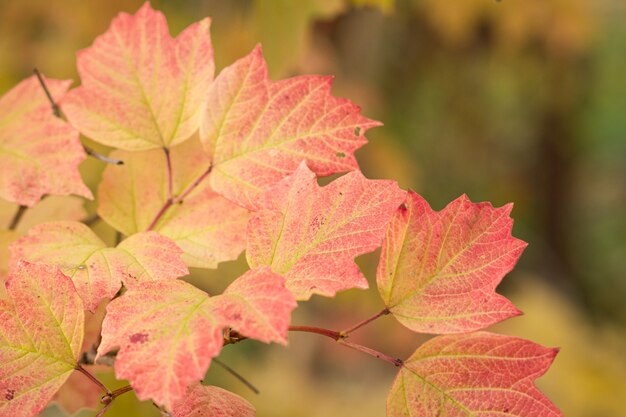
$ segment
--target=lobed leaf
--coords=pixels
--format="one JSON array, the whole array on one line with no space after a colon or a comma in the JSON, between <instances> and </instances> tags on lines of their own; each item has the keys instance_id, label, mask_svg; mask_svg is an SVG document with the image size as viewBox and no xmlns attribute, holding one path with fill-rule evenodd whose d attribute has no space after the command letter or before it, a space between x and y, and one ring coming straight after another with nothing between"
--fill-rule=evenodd
<instances>
[{"instance_id":1,"label":"lobed leaf","mask_svg":"<svg viewBox=\"0 0 626 417\"><path fill-rule=\"evenodd\" d=\"M511 236L512 220L509 216L512 205L496 208L487 203L472 203L463 195L440 212L433 211L425 200L416 193L409 191L406 203L397 210L387 229L377 273L378 288L385 304L397 320L411 330L428 333L452 333L476 330L521 313L509 300L495 292L495 288L516 263L527 243Z\"/></svg>"},{"instance_id":2,"label":"lobed leaf","mask_svg":"<svg viewBox=\"0 0 626 417\"><path fill-rule=\"evenodd\" d=\"M85 225L77 222L51 222L36 226L30 230L27 236L23 237L11 245L12 259L51 264L58 266L68 276L73 280L77 290L85 304L85 308L93 312L102 299L111 299L120 288L122 281L129 289L143 281L174 279L188 274L188 270L181 258L182 251L169 239L154 232L145 232L133 235L123 241L115 248L110 248Z\"/></svg>"},{"instance_id":3,"label":"lobed leaf","mask_svg":"<svg viewBox=\"0 0 626 417\"><path fill-rule=\"evenodd\" d=\"M172 413L172 417L254 417L256 414L254 407L247 401L241 397L233 393L218 387L212 386L206 386L196 383L189 389L184 398L177 403Z\"/></svg>"},{"instance_id":4,"label":"lobed leaf","mask_svg":"<svg viewBox=\"0 0 626 417\"><path fill-rule=\"evenodd\" d=\"M275 82L269 80L266 64L259 45L251 53L223 70L209 88L208 101L200 128L202 144L212 156L214 167L210 180L214 190L242 206L252 209L257 208L257 200L269 186L292 173L304 158L315 173L322 176L359 169L353 152L366 143L364 131L381 123L363 117L360 113L360 108L348 100L333 97L330 92L332 78L319 76L300 76Z\"/></svg>"},{"instance_id":5,"label":"lobed leaf","mask_svg":"<svg viewBox=\"0 0 626 417\"><path fill-rule=\"evenodd\" d=\"M83 306L71 280L62 274L58 268L46 265L38 265L22 262L13 270L6 283L6 289L9 299L0 299L0 416L34 416L40 412L73 371L79 355L83 337Z\"/></svg>"},{"instance_id":6,"label":"lobed leaf","mask_svg":"<svg viewBox=\"0 0 626 417\"><path fill-rule=\"evenodd\" d=\"M387 399L387 417L446 416L480 416L554 417L563 415L534 385L534 380L546 373L559 349L546 348L532 342L517 338L484 332L470 334L439 336L420 346L399 371Z\"/></svg>"},{"instance_id":7,"label":"lobed leaf","mask_svg":"<svg viewBox=\"0 0 626 417\"><path fill-rule=\"evenodd\" d=\"M264 265L270 266L273 271L285 277L287 286L299 300L306 300L314 293L332 297L337 291L353 288L367 288L367 281L353 261L356 256L372 251L379 247L387 224L395 209L402 201L404 194L394 181L380 180L368 180L358 171L347 174L322 188L317 185L316 177L303 162L295 173L272 187L259 202L262 207L249 222L248 229L248 242L246 254L249 265L254 268Z\"/></svg>"},{"instance_id":8,"label":"lobed leaf","mask_svg":"<svg viewBox=\"0 0 626 417\"><path fill-rule=\"evenodd\" d=\"M215 193L204 176L208 173L210 162L197 139L193 139L171 149L170 153L173 173L173 197L180 196L197 181L201 180L198 186L179 203L173 205L153 227L154 230L172 239L184 252L183 258L189 266L208 268L215 268L219 262L236 259L245 247L245 230L249 215L247 211ZM115 151L112 156L125 160L125 165L111 165L106 168L98 191L99 199L98 214L109 224L124 234L129 235L146 230L168 200L168 183L166 157L161 150L142 152L129 152Z\"/></svg>"},{"instance_id":9,"label":"lobed leaf","mask_svg":"<svg viewBox=\"0 0 626 417\"><path fill-rule=\"evenodd\" d=\"M212 298L212 307L215 314L223 317L225 321L242 335L267 343L276 342L286 345L291 313L297 304L291 292L285 288L285 279L274 273L268 267L261 267L247 272L232 283L222 294Z\"/></svg>"},{"instance_id":10,"label":"lobed leaf","mask_svg":"<svg viewBox=\"0 0 626 417\"><path fill-rule=\"evenodd\" d=\"M98 357L119 348L115 363L116 377L129 380L140 400L151 399L169 409L182 397L191 383L202 379L213 357L217 356L223 344L222 328L226 326L219 317L214 315L209 307L209 298L206 293L183 281L150 281L130 289L122 296L109 303L103 324L102 341L98 349Z\"/></svg>"},{"instance_id":11,"label":"lobed leaf","mask_svg":"<svg viewBox=\"0 0 626 417\"><path fill-rule=\"evenodd\" d=\"M93 140L114 147L134 151L171 147L186 140L198 130L201 109L206 101L206 94L214 73L213 51L209 32L210 22L208 18L190 26L174 39L170 36L165 17L147 2L133 15L120 13L112 22L107 32L97 38L92 46L79 52L77 56L77 63L82 85L68 94L60 103L71 124Z\"/></svg>"},{"instance_id":12,"label":"lobed leaf","mask_svg":"<svg viewBox=\"0 0 626 417\"><path fill-rule=\"evenodd\" d=\"M35 76L31 76L20 83L0 98L0 197L17 204L32 207L39 201L44 194L59 195L74 194L91 199L92 194L82 181L78 168L86 156L80 141L78 132L64 121L54 116L49 102L40 84ZM54 100L61 99L72 81L47 79L46 84Z\"/></svg>"}]
</instances>

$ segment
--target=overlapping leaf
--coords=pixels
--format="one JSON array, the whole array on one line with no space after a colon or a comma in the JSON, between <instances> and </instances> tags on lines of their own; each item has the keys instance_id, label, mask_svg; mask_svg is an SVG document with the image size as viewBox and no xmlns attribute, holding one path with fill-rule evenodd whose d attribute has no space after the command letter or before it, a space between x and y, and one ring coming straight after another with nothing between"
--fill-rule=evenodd
<instances>
[{"instance_id":1,"label":"overlapping leaf","mask_svg":"<svg viewBox=\"0 0 626 417\"><path fill-rule=\"evenodd\" d=\"M24 234L31 228L39 224L52 221L65 220L79 221L87 217L87 212L83 207L84 201L82 198L74 196L50 196L41 200L34 206L25 211L19 221L15 229L18 234ZM6 227L8 228L17 211L19 206L15 204L0 200L0 227Z\"/></svg>"},{"instance_id":2,"label":"overlapping leaf","mask_svg":"<svg viewBox=\"0 0 626 417\"><path fill-rule=\"evenodd\" d=\"M107 315L103 323L102 342L98 349L99 356L119 347L115 364L116 376L130 381L140 399L151 399L171 410L173 405L183 397L188 387L203 377L213 357L217 356L223 344L222 329L232 326L244 335L268 342L272 341L285 342L291 310L296 306L292 295L285 289L282 278L267 270L247 272L232 284L224 294L210 298L206 293L183 281L159 281L147 282L129 290L122 296L112 301L107 308Z\"/></svg>"},{"instance_id":3,"label":"overlapping leaf","mask_svg":"<svg viewBox=\"0 0 626 417\"><path fill-rule=\"evenodd\" d=\"M33 206L44 194L61 195L75 194L92 199L92 194L83 183L77 167L86 157L79 139L79 133L68 124L53 115L50 104L36 77L32 76L19 84L0 98L0 197L20 205ZM58 100L65 92L72 81L67 81L47 79L46 83L53 98Z\"/></svg>"},{"instance_id":4,"label":"overlapping leaf","mask_svg":"<svg viewBox=\"0 0 626 417\"><path fill-rule=\"evenodd\" d=\"M53 395L65 381L73 370L77 361L83 337L83 305L70 279L63 275L58 268L51 266L21 263L12 273L7 282L8 300L0 300L0 416L34 416L42 410Z\"/></svg>"},{"instance_id":5,"label":"overlapping leaf","mask_svg":"<svg viewBox=\"0 0 626 417\"><path fill-rule=\"evenodd\" d=\"M304 158L316 174L324 175L355 170L359 167L352 153L366 143L364 131L379 124L360 115L360 108L348 100L334 97L330 94L332 77L312 76L300 76L276 82L270 82L260 46L248 55L222 71L209 89L208 102L201 126L201 139L205 148L212 154L214 168L210 180L214 190L241 205L253 209L257 207L256 200L266 188L293 172Z\"/></svg>"},{"instance_id":6,"label":"overlapping leaf","mask_svg":"<svg viewBox=\"0 0 626 417\"><path fill-rule=\"evenodd\" d=\"M350 173L321 188L317 184L315 175L303 162L296 172L271 188L260 202L262 207L251 220L248 227L248 244L246 252L248 262L253 269L264 264L286 278L286 285L298 299L307 299L314 293L332 297L337 291L353 288L367 288L367 282L354 262L356 256L372 251L379 247L387 224L395 209L403 200L405 193L400 190L395 182L383 180L368 180L358 171Z\"/></svg>"},{"instance_id":7,"label":"overlapping leaf","mask_svg":"<svg viewBox=\"0 0 626 417\"><path fill-rule=\"evenodd\" d=\"M218 387L212 386L206 386L196 383L189 389L184 398L177 403L172 413L172 417L253 417L256 415L254 407L247 401L241 397L235 394Z\"/></svg>"},{"instance_id":8,"label":"overlapping leaf","mask_svg":"<svg viewBox=\"0 0 626 417\"><path fill-rule=\"evenodd\" d=\"M387 400L387 417L434 416L482 416L557 417L563 415L534 385L534 380L545 373L551 364L558 350L544 347L522 339L482 332L472 334L440 336L425 343L406 361L395 380Z\"/></svg>"},{"instance_id":9,"label":"overlapping leaf","mask_svg":"<svg viewBox=\"0 0 626 417\"><path fill-rule=\"evenodd\" d=\"M250 270L232 283L222 294L211 299L211 303L214 313L224 318L225 322L244 336L262 341L266 343L275 342L287 344L287 334L291 313L297 304L291 292L284 286L284 278L274 273L269 268L263 267L258 269Z\"/></svg>"},{"instance_id":10,"label":"overlapping leaf","mask_svg":"<svg viewBox=\"0 0 626 417\"><path fill-rule=\"evenodd\" d=\"M55 265L62 269L67 276L71 277L88 310L93 312L102 299L112 298L119 289L122 282L129 288L145 281L174 279L187 274L188 270L181 258L182 251L169 239L155 232L145 232L133 235L120 243L116 248L110 248L84 224L75 222L51 222L39 225L31 229L27 235L14 243L10 249L14 260L24 259L33 262L41 262Z\"/></svg>"},{"instance_id":11,"label":"overlapping leaf","mask_svg":"<svg viewBox=\"0 0 626 417\"><path fill-rule=\"evenodd\" d=\"M189 266L215 268L219 262L236 259L245 247L245 231L249 215L247 211L213 192L206 178L210 164L209 158L203 151L197 139L192 139L172 149L170 153L173 173L173 197L182 195L193 186L197 180L201 180L198 186L179 203L172 205L152 229L175 241L184 252L183 258ZM168 183L166 158L162 151L155 150L138 153L116 151L113 156L124 160L124 165L108 166L105 171L98 192L99 201L98 212L101 217L116 229L127 235L146 230L168 200Z\"/></svg>"},{"instance_id":12,"label":"overlapping leaf","mask_svg":"<svg viewBox=\"0 0 626 417\"><path fill-rule=\"evenodd\" d=\"M520 313L508 299L495 293L495 288L516 263L526 244L522 241L511 236L512 220L509 216L512 205L496 208L487 203L472 203L464 196L452 202L441 212L434 212L425 200L413 192L409 192L406 203L398 209L387 230L377 274L378 288L386 306L401 323L414 331L430 333L451 333L477 330Z\"/></svg>"},{"instance_id":13,"label":"overlapping leaf","mask_svg":"<svg viewBox=\"0 0 626 417\"><path fill-rule=\"evenodd\" d=\"M210 19L205 19L190 26L173 40L169 34L166 20L162 13L153 10L148 2L134 15L120 13L112 22L107 32L97 38L92 46L78 53L77 63L82 85L69 93L61 103L63 110L72 124L88 137L103 144L127 150L143 150L173 146L186 140L198 129L200 112L206 100L206 94L214 73L213 52L209 33Z\"/></svg>"}]
</instances>

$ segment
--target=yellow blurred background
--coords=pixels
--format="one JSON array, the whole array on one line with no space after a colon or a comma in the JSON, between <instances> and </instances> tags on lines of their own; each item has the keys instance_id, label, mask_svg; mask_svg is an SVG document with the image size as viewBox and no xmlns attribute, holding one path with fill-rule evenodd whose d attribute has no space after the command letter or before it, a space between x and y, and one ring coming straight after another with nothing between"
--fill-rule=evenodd
<instances>
[{"instance_id":1,"label":"yellow blurred background","mask_svg":"<svg viewBox=\"0 0 626 417\"><path fill-rule=\"evenodd\" d=\"M497 325L494 330L562 348L551 370L538 384L568 417L614 417L626 415L626 259L626 3L622 0L395 0L182 0L153 2L153 6L166 14L172 34L205 16L213 16L212 32L218 70L249 52L257 42L262 42L273 79L304 73L335 74L334 94L354 100L367 116L386 123L368 134L371 143L358 152L364 173L371 178L392 178L422 194L437 210L464 192L474 201L489 200L498 206L514 201L515 235L530 243L519 264L499 288L527 314ZM262 394L256 396L216 365L209 370L206 380L247 397L257 408L259 416L294 417L350 416L384 417L386 395L395 374L395 368L310 334L291 334L289 348L246 342L225 348L220 358L260 388ZM77 79L74 52L91 44L120 10L133 13L143 2L131 0L0 0L0 94L38 68L49 77ZM374 284L369 291L348 291L331 300L317 297L297 310L292 323L324 326L339 330L383 308ZM405 330L388 316L360 331L354 339L397 357L407 357L425 338ZM194 271L191 281L213 293L221 290L246 268L242 258L212 271ZM131 394L119 398L106 416L159 416L158 410L149 403L139 404ZM88 183L94 188L103 167L92 159L81 167ZM376 253L358 260L373 285ZM41 415L63 415L54 406ZM112 231L100 224L98 232L109 237ZM95 412L81 411L80 417L94 416ZM114 387L112 375L101 374Z\"/></svg>"}]
</instances>

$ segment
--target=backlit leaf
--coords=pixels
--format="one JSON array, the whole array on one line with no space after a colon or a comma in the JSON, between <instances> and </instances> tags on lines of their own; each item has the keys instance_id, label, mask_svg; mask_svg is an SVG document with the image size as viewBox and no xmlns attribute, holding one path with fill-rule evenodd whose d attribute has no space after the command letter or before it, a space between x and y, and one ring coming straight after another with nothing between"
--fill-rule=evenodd
<instances>
[{"instance_id":1,"label":"backlit leaf","mask_svg":"<svg viewBox=\"0 0 626 417\"><path fill-rule=\"evenodd\" d=\"M217 356L223 344L222 328L226 326L219 316L214 315L209 304L210 299L206 293L183 281L150 281L130 289L122 296L110 302L107 308L107 314L103 323L102 341L98 349L99 357L119 347L114 369L118 378L130 381L138 398L142 400L151 399L171 410L174 403L184 396L187 389L193 382L201 380L210 364L211 358Z\"/></svg>"},{"instance_id":2,"label":"backlit leaf","mask_svg":"<svg viewBox=\"0 0 626 417\"><path fill-rule=\"evenodd\" d=\"M406 203L398 209L389 225L384 242L377 274L378 288L387 308L403 325L417 332L434 333L452 333L476 330L521 313L510 301L495 292L495 288L516 263L526 244L522 241L511 236L512 220L509 215L513 205L495 208L488 203L471 203L465 195L452 202L441 212L434 212L425 200L410 190Z\"/></svg>"},{"instance_id":3,"label":"backlit leaf","mask_svg":"<svg viewBox=\"0 0 626 417\"><path fill-rule=\"evenodd\" d=\"M232 283L222 294L212 298L213 308L216 313L223 317L225 321L242 335L262 341L266 343L275 342L287 345L287 334L292 310L298 305L291 292L285 288L284 278L274 273L269 268L263 267L262 268L248 271Z\"/></svg>"},{"instance_id":4,"label":"backlit leaf","mask_svg":"<svg viewBox=\"0 0 626 417\"><path fill-rule=\"evenodd\" d=\"M0 416L34 416L40 412L74 369L79 355L83 337L83 306L71 280L62 274L60 270L52 266L20 263L10 276L6 284L9 299L0 301Z\"/></svg>"},{"instance_id":5,"label":"backlit leaf","mask_svg":"<svg viewBox=\"0 0 626 417\"><path fill-rule=\"evenodd\" d=\"M360 113L360 108L348 100L334 97L330 94L332 78L319 76L300 76L276 82L270 81L260 47L256 47L250 54L223 70L209 89L209 98L201 126L201 139L205 148L212 154L214 167L210 179L214 190L241 205L253 209L257 207L256 200L266 188L293 172L304 158L315 173L322 176L354 170L358 168L353 152L366 143L364 131L381 123L364 118Z\"/></svg>"},{"instance_id":6,"label":"backlit leaf","mask_svg":"<svg viewBox=\"0 0 626 417\"><path fill-rule=\"evenodd\" d=\"M215 386L206 386L196 383L189 389L184 398L177 403L172 413L172 417L253 417L256 415L254 407L246 400L236 394Z\"/></svg>"},{"instance_id":7,"label":"backlit leaf","mask_svg":"<svg viewBox=\"0 0 626 417\"><path fill-rule=\"evenodd\" d=\"M356 256L375 250L381 243L387 224L395 209L402 201L405 195L394 181L380 180L368 180L358 171L347 174L322 188L318 186L315 175L303 162L296 172L271 188L260 202L262 207L251 220L248 227L248 244L246 252L249 265L253 268L264 265L270 266L273 271L285 277L287 286L299 300L305 300L315 293L332 297L337 291L353 288L367 288L367 282L353 260Z\"/></svg>"},{"instance_id":8,"label":"backlit leaf","mask_svg":"<svg viewBox=\"0 0 626 417\"><path fill-rule=\"evenodd\" d=\"M49 102L36 77L32 76L19 84L0 98L0 197L21 205L32 206L39 201L44 194L61 195L74 194L92 199L92 194L82 181L78 167L86 156L81 145L78 132L64 121L54 116ZM66 81L49 79L45 81L53 99L58 100L63 96L72 81Z\"/></svg>"},{"instance_id":9,"label":"backlit leaf","mask_svg":"<svg viewBox=\"0 0 626 417\"><path fill-rule=\"evenodd\" d=\"M206 94L214 74L213 51L209 33L210 19L205 19L190 26L174 39L169 34L166 20L162 13L153 10L148 2L133 15L121 12L112 22L107 32L96 39L93 45L77 54L77 63L82 85L69 93L61 103L64 112L71 123L87 136L96 141L110 146L127 150L143 150L173 146L186 140L198 129L200 112L206 100Z\"/></svg>"},{"instance_id":10,"label":"backlit leaf","mask_svg":"<svg viewBox=\"0 0 626 417\"><path fill-rule=\"evenodd\" d=\"M562 416L561 412L534 386L534 380L546 372L559 349L546 348L532 342L517 338L483 332L473 334L440 336L425 343L407 360L397 375L387 400L387 417L476 416L494 417L498 416L551 417Z\"/></svg>"},{"instance_id":11,"label":"backlit leaf","mask_svg":"<svg viewBox=\"0 0 626 417\"><path fill-rule=\"evenodd\" d=\"M39 225L31 229L27 235L14 243L10 249L14 260L23 259L32 262L40 262L56 265L73 280L79 294L83 299L86 309L93 312L102 299L111 299L120 288L122 282L130 288L144 281L173 279L188 274L188 270L181 258L182 251L169 239L155 232L145 232L133 235L123 241L116 248L110 248L85 225L77 222L51 222Z\"/></svg>"},{"instance_id":12,"label":"backlit leaf","mask_svg":"<svg viewBox=\"0 0 626 417\"><path fill-rule=\"evenodd\" d=\"M206 178L180 203L174 204L154 226L154 230L172 239L184 252L183 258L189 266L209 268L215 268L219 262L236 259L245 247L245 231L249 215L247 211L215 193ZM167 167L164 152L160 150L143 152L130 152L116 151L111 156L125 160L124 165L111 165L106 168L98 192L99 200L98 213L109 224L127 236L147 229L168 199ZM174 196L182 195L196 180L204 178L210 165L209 157L202 151L199 141L195 138L171 149Z\"/></svg>"}]
</instances>

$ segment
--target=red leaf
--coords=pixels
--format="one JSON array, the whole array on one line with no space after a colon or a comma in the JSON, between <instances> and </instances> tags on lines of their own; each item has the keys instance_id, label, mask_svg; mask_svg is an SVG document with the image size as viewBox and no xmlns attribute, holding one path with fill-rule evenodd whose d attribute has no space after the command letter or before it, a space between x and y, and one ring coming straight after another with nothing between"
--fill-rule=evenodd
<instances>
[{"instance_id":1,"label":"red leaf","mask_svg":"<svg viewBox=\"0 0 626 417\"><path fill-rule=\"evenodd\" d=\"M65 276L55 267L43 265L36 265L23 262L12 272L6 284L6 288L9 299L0 301L0 416L34 416L40 412L73 371L79 355L83 337L83 305L70 279Z\"/></svg>"},{"instance_id":2,"label":"red leaf","mask_svg":"<svg viewBox=\"0 0 626 417\"><path fill-rule=\"evenodd\" d=\"M494 417L498 416L551 417L562 416L561 412L533 385L534 380L545 373L553 361L559 349L546 348L532 342L517 338L483 332L473 334L440 336L425 343L407 360L395 379L387 400L387 417L432 416L459 416L476 415Z\"/></svg>"},{"instance_id":3,"label":"red leaf","mask_svg":"<svg viewBox=\"0 0 626 417\"><path fill-rule=\"evenodd\" d=\"M75 194L91 199L92 195L81 179L78 166L86 157L79 139L79 133L65 122L54 116L49 102L36 77L32 76L19 84L0 98L0 197L15 203L31 207L37 203L44 194L63 195ZM72 82L48 79L46 84L53 98L59 100Z\"/></svg>"},{"instance_id":4,"label":"red leaf","mask_svg":"<svg viewBox=\"0 0 626 417\"><path fill-rule=\"evenodd\" d=\"M386 306L401 323L414 331L429 333L452 333L476 330L521 313L510 301L495 292L495 288L516 263L526 244L522 241L511 236L512 220L509 216L512 205L494 209L489 203L471 203L465 195L457 199L440 212L433 211L424 199L410 190L406 203L398 209L388 228L384 242L377 274L378 288Z\"/></svg>"},{"instance_id":5,"label":"red leaf","mask_svg":"<svg viewBox=\"0 0 626 417\"><path fill-rule=\"evenodd\" d=\"M157 403L171 409L175 402L182 398L191 383L202 379L213 357L217 356L223 344L222 329L225 325L220 317L214 315L210 308L208 294L185 282L176 280L146 282L129 290L122 296L110 302L107 308L107 314L103 323L102 341L98 349L98 357L119 347L115 367L117 378L129 380L140 400L152 399Z\"/></svg>"},{"instance_id":6,"label":"red leaf","mask_svg":"<svg viewBox=\"0 0 626 417\"><path fill-rule=\"evenodd\" d=\"M134 16L121 12L112 22L107 32L96 39L93 45L77 54L77 63L82 85L69 93L61 103L63 110L71 123L87 136L100 143L127 150L145 150L173 146L186 140L198 130L200 113L206 99L206 92L212 80L214 71L213 52L209 33L210 19L205 19L190 26L173 40L169 34L166 20L162 13L153 10L147 1Z\"/></svg>"},{"instance_id":7,"label":"red leaf","mask_svg":"<svg viewBox=\"0 0 626 417\"><path fill-rule=\"evenodd\" d=\"M262 268L248 271L232 283L222 294L211 299L214 312L224 318L225 322L244 336L262 341L266 343L275 342L287 344L287 334L290 321L291 313L297 304L291 292L285 288L284 279L267 268Z\"/></svg>"},{"instance_id":8,"label":"red leaf","mask_svg":"<svg viewBox=\"0 0 626 417\"><path fill-rule=\"evenodd\" d=\"M192 386L184 397L176 404L172 413L172 417L253 417L256 415L254 407L246 400L235 394L218 387L212 386L205 386L198 383Z\"/></svg>"},{"instance_id":9,"label":"red leaf","mask_svg":"<svg viewBox=\"0 0 626 417\"><path fill-rule=\"evenodd\" d=\"M111 299L123 283L130 288L143 281L174 279L188 274L188 270L181 258L182 251L169 239L155 232L145 232L133 235L123 241L115 248L110 248L85 225L77 222L52 222L39 225L31 229L28 234L11 245L12 261L23 260L56 265L73 280L77 290L89 311L94 311L102 299Z\"/></svg>"},{"instance_id":10,"label":"red leaf","mask_svg":"<svg viewBox=\"0 0 626 417\"><path fill-rule=\"evenodd\" d=\"M211 186L219 193L245 207L252 209L257 207L256 200L266 188L293 172L304 158L315 173L322 176L359 169L353 152L367 142L363 134L368 129L381 124L360 115L360 108L348 100L334 97L330 93L332 78L319 76L300 76L275 82L269 80L265 61L259 46L248 55L223 70L209 89L208 102L201 126L201 139L205 148L213 155L214 168L211 177Z\"/></svg>"},{"instance_id":11,"label":"red leaf","mask_svg":"<svg viewBox=\"0 0 626 417\"><path fill-rule=\"evenodd\" d=\"M315 176L303 162L296 172L270 189L260 203L263 208L251 219L248 228L248 244L246 252L248 262L252 268L264 265L270 266L273 271L285 277L287 286L298 299L305 300L315 293L332 297L337 291L353 288L367 288L367 282L354 262L356 256L372 251L380 246L386 225L394 210L402 201L404 194L393 181L365 179L359 171L350 173L321 188L317 184Z\"/></svg>"}]
</instances>

